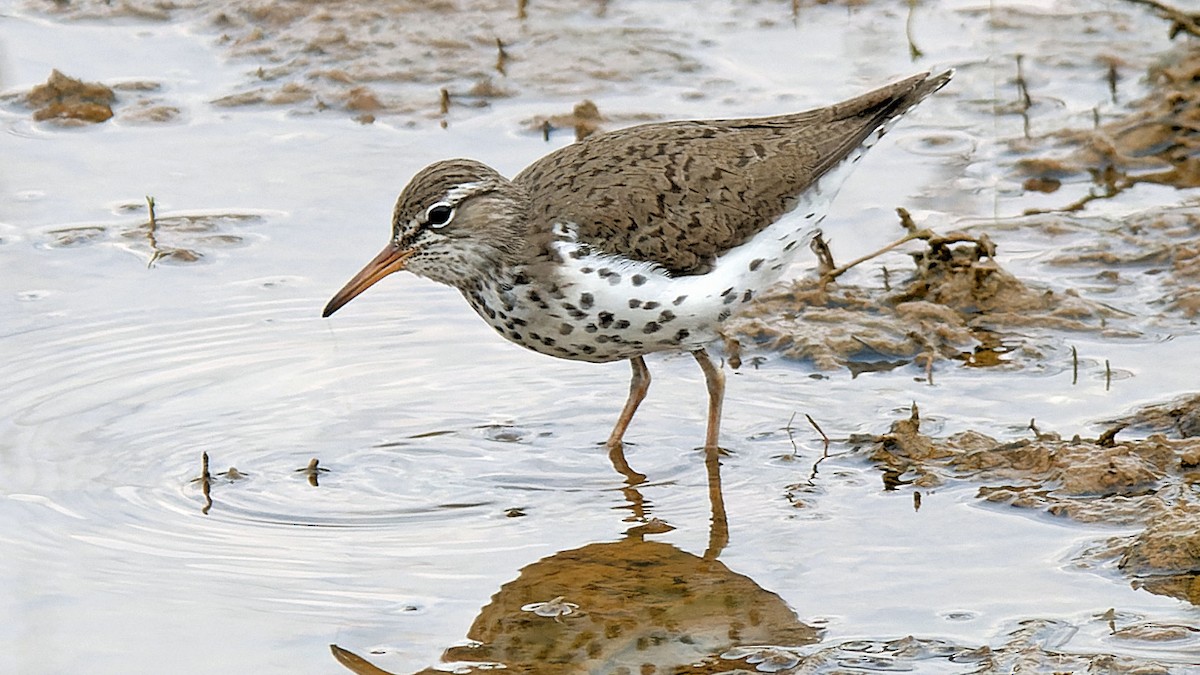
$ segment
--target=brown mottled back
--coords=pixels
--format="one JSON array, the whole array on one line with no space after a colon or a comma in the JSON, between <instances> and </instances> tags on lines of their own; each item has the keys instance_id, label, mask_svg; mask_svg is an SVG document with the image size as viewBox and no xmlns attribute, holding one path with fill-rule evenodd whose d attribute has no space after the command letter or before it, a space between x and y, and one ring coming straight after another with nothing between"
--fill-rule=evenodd
<instances>
[{"instance_id":1,"label":"brown mottled back","mask_svg":"<svg viewBox=\"0 0 1200 675\"><path fill-rule=\"evenodd\" d=\"M575 222L579 239L598 250L659 264L674 275L704 274L717 256L743 243L791 209L797 196L864 143L872 133L948 82L949 73L936 76L917 75L833 106L789 115L733 120L672 122L639 126L596 135L551 153L528 167L513 180L531 196L531 241L558 222Z\"/></svg>"}]
</instances>

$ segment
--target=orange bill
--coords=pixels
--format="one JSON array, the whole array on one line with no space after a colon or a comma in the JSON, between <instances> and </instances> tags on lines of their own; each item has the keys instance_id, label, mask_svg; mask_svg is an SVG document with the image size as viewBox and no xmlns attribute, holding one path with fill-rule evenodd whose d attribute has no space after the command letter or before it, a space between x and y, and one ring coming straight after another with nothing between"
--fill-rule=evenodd
<instances>
[{"instance_id":1,"label":"orange bill","mask_svg":"<svg viewBox=\"0 0 1200 675\"><path fill-rule=\"evenodd\" d=\"M415 249L405 249L394 243L390 243L340 290L334 295L324 309L322 316L328 317L361 293L381 279L393 273L404 269L406 261L415 253Z\"/></svg>"}]
</instances>

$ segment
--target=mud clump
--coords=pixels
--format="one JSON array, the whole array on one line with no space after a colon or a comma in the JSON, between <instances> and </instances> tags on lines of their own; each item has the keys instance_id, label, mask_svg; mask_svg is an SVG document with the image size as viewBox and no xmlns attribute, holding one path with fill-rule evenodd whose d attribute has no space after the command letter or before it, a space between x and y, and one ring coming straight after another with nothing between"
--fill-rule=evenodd
<instances>
[{"instance_id":1,"label":"mud clump","mask_svg":"<svg viewBox=\"0 0 1200 675\"><path fill-rule=\"evenodd\" d=\"M116 95L112 89L102 84L85 82L65 75L57 70L53 70L46 83L34 87L25 95L25 104L34 109L33 118L37 121L53 121L63 125L101 123L113 117L112 105L116 100Z\"/></svg>"},{"instance_id":2,"label":"mud clump","mask_svg":"<svg viewBox=\"0 0 1200 675\"><path fill-rule=\"evenodd\" d=\"M882 470L885 489L894 490L906 485L928 488L963 479L982 484L976 495L986 501L1039 510L1081 522L1144 526L1140 533L1117 542L1106 555L1120 559L1118 567L1143 589L1200 604L1200 505L1188 496L1200 482L1200 438L1172 438L1156 432L1143 439L1119 441L1115 437L1126 425L1120 424L1094 439L1062 438L1054 433L1041 433L1031 421L1033 438L1002 442L972 430L937 439L921 433L919 412L914 404L911 416L894 422L887 434L851 438L851 442Z\"/></svg>"},{"instance_id":3,"label":"mud clump","mask_svg":"<svg viewBox=\"0 0 1200 675\"><path fill-rule=\"evenodd\" d=\"M1128 415L1103 422L1110 426L1125 426L1149 432L1160 432L1174 437L1185 438L1200 437L1200 394L1185 396L1168 402L1146 406ZM1200 453L1185 459L1185 463L1190 466L1200 465Z\"/></svg>"},{"instance_id":4,"label":"mud clump","mask_svg":"<svg viewBox=\"0 0 1200 675\"><path fill-rule=\"evenodd\" d=\"M156 96L162 85L147 81L127 81L110 86L100 83L91 83L70 77L54 69L45 83L35 86L25 93L6 94L2 98L5 102L31 109L33 120L68 127L104 123L116 117L120 121L133 124L162 124L176 121L183 115L179 108L165 103Z\"/></svg>"},{"instance_id":5,"label":"mud clump","mask_svg":"<svg viewBox=\"0 0 1200 675\"><path fill-rule=\"evenodd\" d=\"M1200 606L1200 507L1180 503L1154 519L1144 531L1134 537L1119 561L1119 568L1126 574L1134 577L1140 587L1153 593L1182 599Z\"/></svg>"}]
</instances>

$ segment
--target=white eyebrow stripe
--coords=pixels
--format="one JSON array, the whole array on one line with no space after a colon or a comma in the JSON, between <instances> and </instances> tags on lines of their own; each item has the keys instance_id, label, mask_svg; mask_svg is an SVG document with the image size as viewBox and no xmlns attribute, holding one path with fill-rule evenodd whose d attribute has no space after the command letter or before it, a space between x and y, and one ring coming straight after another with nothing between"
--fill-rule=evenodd
<instances>
[{"instance_id":1,"label":"white eyebrow stripe","mask_svg":"<svg viewBox=\"0 0 1200 675\"><path fill-rule=\"evenodd\" d=\"M475 193L480 188L484 186L485 182L469 182L460 184L453 188L447 192L443 201L449 205L454 206L470 195Z\"/></svg>"}]
</instances>

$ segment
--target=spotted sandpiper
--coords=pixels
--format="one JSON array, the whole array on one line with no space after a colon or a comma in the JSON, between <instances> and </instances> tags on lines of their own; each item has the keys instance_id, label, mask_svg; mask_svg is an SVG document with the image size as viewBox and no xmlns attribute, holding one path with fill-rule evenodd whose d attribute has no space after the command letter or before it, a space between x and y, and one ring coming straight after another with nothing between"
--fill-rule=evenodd
<instances>
[{"instance_id":1,"label":"spotted sandpiper","mask_svg":"<svg viewBox=\"0 0 1200 675\"><path fill-rule=\"evenodd\" d=\"M717 449L725 376L704 349L718 337L719 326L738 307L781 276L804 243L815 232L838 188L855 163L907 110L949 82L951 71L936 75L921 73L834 105L798 113L760 118L652 123L595 135L542 156L510 181L483 163L466 159L440 160L416 174L399 196L393 215L391 242L329 301L322 316L327 317L385 276L403 269L459 289L475 311L504 338L537 352L561 358L593 362L630 361L633 373L628 398L606 445L619 454L625 432L651 381L643 356L655 352L690 351L704 373L709 399L705 448Z\"/></svg>"}]
</instances>

